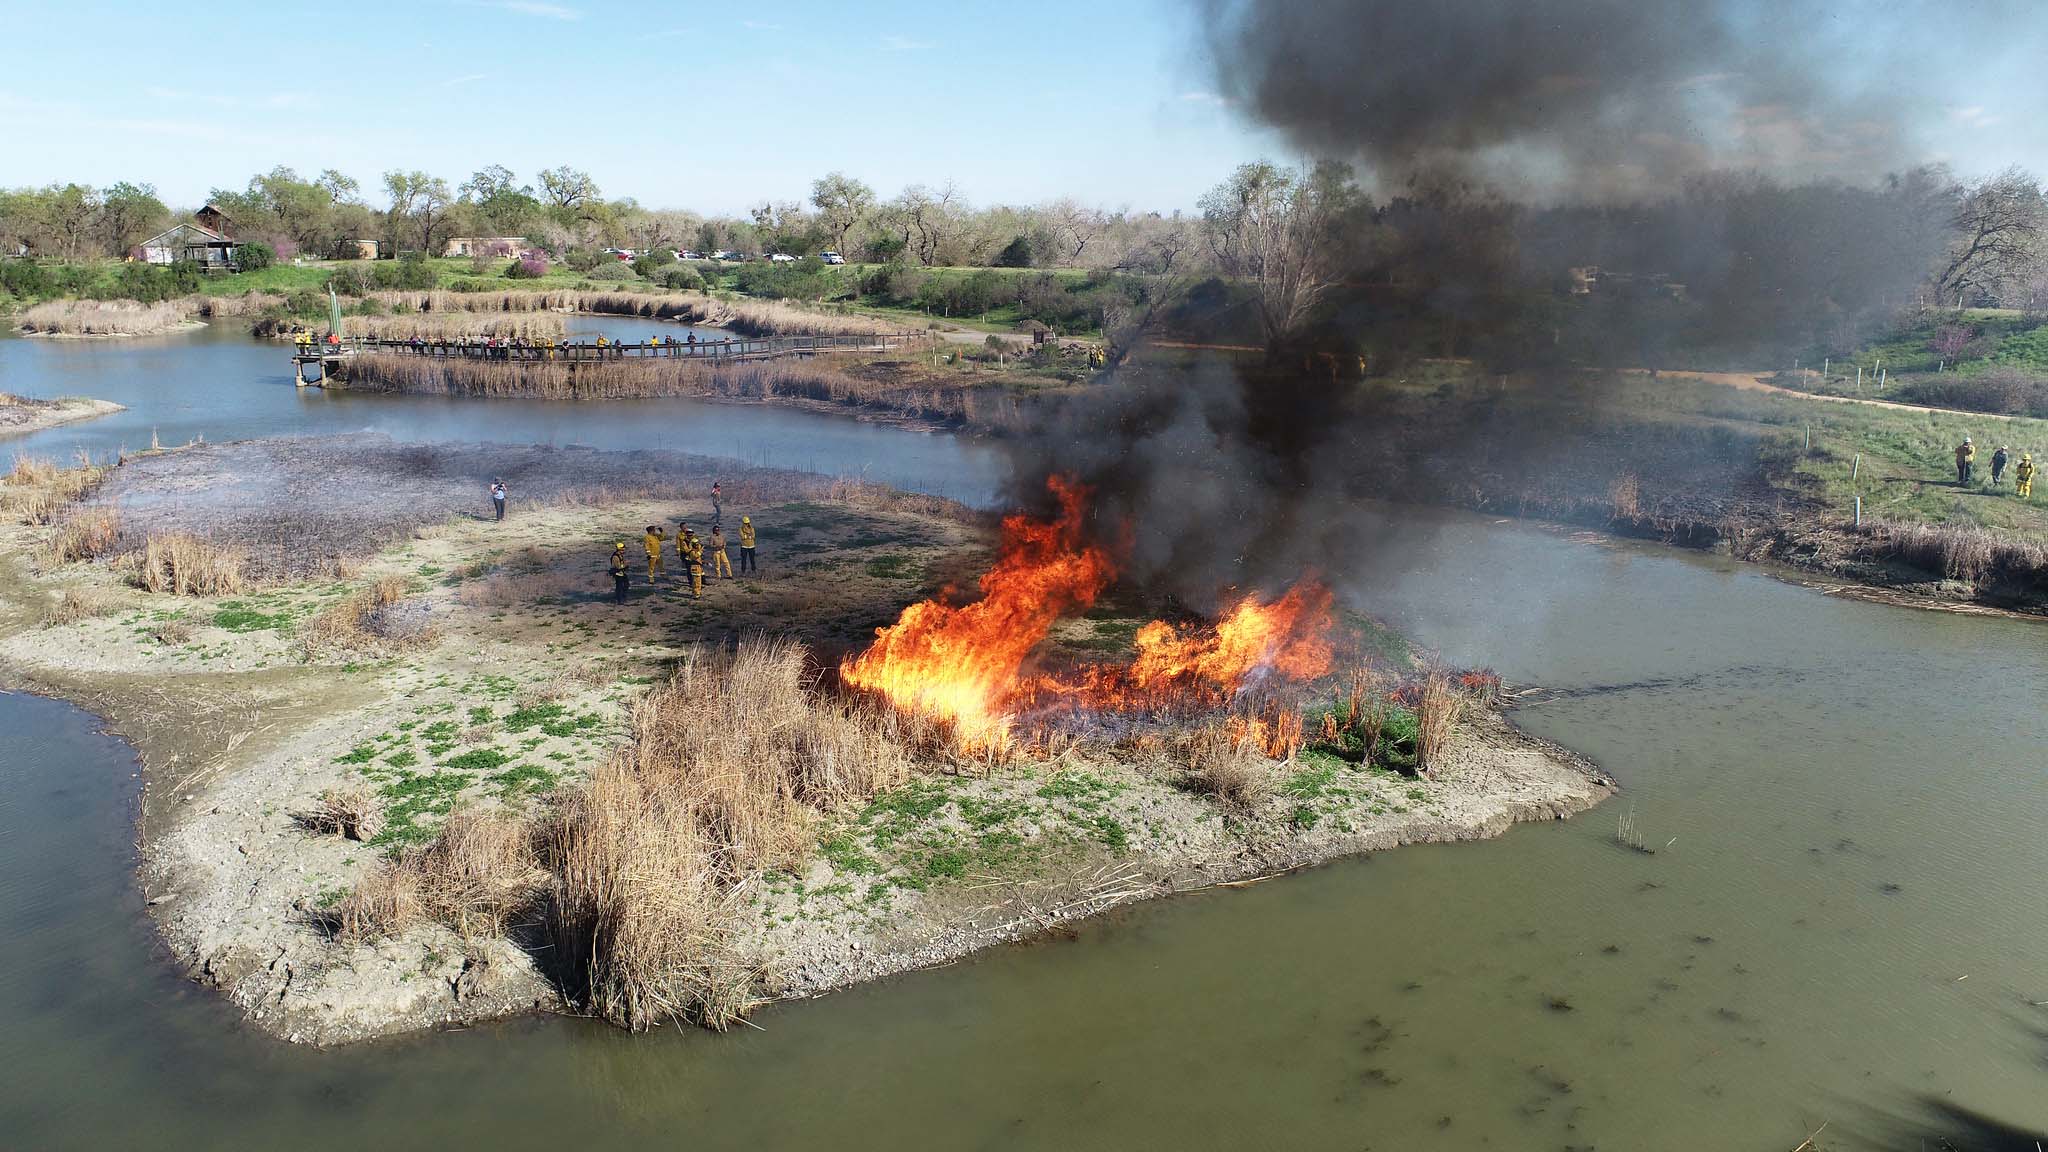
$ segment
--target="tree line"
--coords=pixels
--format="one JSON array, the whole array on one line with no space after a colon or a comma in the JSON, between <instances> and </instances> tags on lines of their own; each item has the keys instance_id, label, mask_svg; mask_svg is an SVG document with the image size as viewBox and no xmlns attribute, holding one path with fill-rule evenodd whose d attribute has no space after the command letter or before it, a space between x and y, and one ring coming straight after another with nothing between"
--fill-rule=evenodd
<instances>
[{"instance_id":1,"label":"tree line","mask_svg":"<svg viewBox=\"0 0 2048 1152\"><path fill-rule=\"evenodd\" d=\"M527 182L505 166L491 165L457 184L425 171L386 171L375 190L382 205L372 204L357 180L331 169L309 179L287 166L253 176L243 188L214 188L206 199L233 219L238 239L262 243L282 257L348 257L359 240L377 240L387 256L412 251L438 256L451 236L519 237L562 258L573 249L610 246L810 255L833 249L852 261L940 266L1108 268L1148 258L1157 237L1193 231L1194 221L1174 214L1103 210L1066 199L1035 206L973 206L952 186L912 185L886 199L862 181L835 172L814 181L805 200L763 201L742 217L648 208L629 197L606 197L590 174L564 165L540 172ZM103 189L75 183L0 190L0 253L67 262L124 258L142 240L190 214L170 210L152 185L121 183Z\"/></svg>"}]
</instances>

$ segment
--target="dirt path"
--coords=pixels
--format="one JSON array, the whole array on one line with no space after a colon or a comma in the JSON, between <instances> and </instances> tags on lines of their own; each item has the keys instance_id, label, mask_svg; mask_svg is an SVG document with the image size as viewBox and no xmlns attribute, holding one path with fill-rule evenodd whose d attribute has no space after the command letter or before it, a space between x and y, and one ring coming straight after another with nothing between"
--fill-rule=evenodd
<instances>
[{"instance_id":1,"label":"dirt path","mask_svg":"<svg viewBox=\"0 0 2048 1152\"><path fill-rule=\"evenodd\" d=\"M1979 417L2009 421L2017 418L2011 415L1922 405L1858 397L1840 396L1803 391L1769 383L1758 374L1737 372L1729 373L1686 371L1661 371L1659 375L1680 377L1725 385L1746 391L1769 393L1812 400L1874 407L1901 411L1946 414L1972 418ZM1652 369L1629 370L1636 374L1652 374Z\"/></svg>"}]
</instances>

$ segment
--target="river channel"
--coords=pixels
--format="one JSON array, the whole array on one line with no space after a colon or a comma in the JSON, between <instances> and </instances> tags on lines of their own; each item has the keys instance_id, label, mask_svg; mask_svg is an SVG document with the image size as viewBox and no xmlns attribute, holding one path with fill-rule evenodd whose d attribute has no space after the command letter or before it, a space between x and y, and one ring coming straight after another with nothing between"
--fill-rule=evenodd
<instances>
[{"instance_id":1,"label":"river channel","mask_svg":"<svg viewBox=\"0 0 2048 1152\"><path fill-rule=\"evenodd\" d=\"M1518 828L1493 842L1401 849L1255 885L1133 907L1054 940L767 1011L731 1036L672 1029L634 1038L583 1020L530 1019L325 1052L268 1041L163 963L134 878L138 768L131 750L67 704L0 696L0 1146L28 1148L185 1147L1217 1148L1789 1149L1825 1121L1827 1148L2031 1147L2048 1117L2048 630L2025 621L1941 615L1828 597L1720 559L1457 513L1394 512L1378 568L1350 573L1341 593L1461 663L1492 665L1512 683L1545 687L1516 722L1595 758L1624 783L1621 798L1570 823ZM769 408L694 403L626 418L613 406L458 404L293 395L279 348L212 336L171 347L0 344L0 389L104 396L132 413L40 436L37 450L126 436L175 410L210 439L373 426L414 439L519 439L732 452L752 442L828 471L872 466L878 479L960 495L994 490L995 458L971 443ZM1616 821L1632 808L1650 855L1617 844ZM249 398L229 412L194 391L208 388Z\"/></svg>"}]
</instances>

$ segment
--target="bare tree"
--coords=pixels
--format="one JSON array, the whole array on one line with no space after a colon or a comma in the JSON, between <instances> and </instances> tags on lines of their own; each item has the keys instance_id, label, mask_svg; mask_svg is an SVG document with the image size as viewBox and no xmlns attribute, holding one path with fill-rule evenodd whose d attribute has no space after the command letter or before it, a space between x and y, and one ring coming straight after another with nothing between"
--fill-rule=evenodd
<instances>
[{"instance_id":1,"label":"bare tree","mask_svg":"<svg viewBox=\"0 0 2048 1152\"><path fill-rule=\"evenodd\" d=\"M899 217L906 245L920 263L928 266L936 263L940 252L955 236L958 225L955 215L958 204L958 193L952 183L935 191L923 185L911 185L902 192L893 205Z\"/></svg>"},{"instance_id":2,"label":"bare tree","mask_svg":"<svg viewBox=\"0 0 2048 1152\"><path fill-rule=\"evenodd\" d=\"M1954 300L1959 308L1972 291L1995 294L2002 284L2023 276L2035 257L2048 215L2039 186L2032 176L2015 166L1967 190L1951 219L1954 242L1946 264L1937 281L1939 303Z\"/></svg>"},{"instance_id":3,"label":"bare tree","mask_svg":"<svg viewBox=\"0 0 2048 1152\"><path fill-rule=\"evenodd\" d=\"M1269 343L1276 343L1297 330L1338 277L1336 224L1358 199L1348 168L1333 162L1321 162L1311 170L1284 170L1268 162L1245 165L1202 199L1203 225L1212 250L1224 273L1253 283L1263 329Z\"/></svg>"},{"instance_id":4,"label":"bare tree","mask_svg":"<svg viewBox=\"0 0 2048 1152\"><path fill-rule=\"evenodd\" d=\"M1057 262L1068 265L1080 265L1086 247L1112 225L1112 217L1098 209L1081 205L1070 199L1061 199L1047 206L1044 212L1061 249L1056 255Z\"/></svg>"}]
</instances>

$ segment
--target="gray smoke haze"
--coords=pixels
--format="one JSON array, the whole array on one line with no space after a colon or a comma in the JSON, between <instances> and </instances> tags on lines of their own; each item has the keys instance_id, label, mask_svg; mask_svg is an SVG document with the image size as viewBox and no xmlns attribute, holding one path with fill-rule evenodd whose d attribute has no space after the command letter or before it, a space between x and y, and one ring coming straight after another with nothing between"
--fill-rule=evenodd
<instances>
[{"instance_id":1,"label":"gray smoke haze","mask_svg":"<svg viewBox=\"0 0 2048 1152\"><path fill-rule=\"evenodd\" d=\"M1959 77L2012 49L2015 32L2039 20L2039 10L2005 0L1935 3L1907 0L1200 0L1207 43L1224 94L1310 154L1354 159L1384 183L1424 170L1448 171L1491 184L1516 197L1608 197L1667 192L1702 170L1740 168L1797 181L1828 175L1857 182L1929 157L1929 131L1944 115Z\"/></svg>"}]
</instances>

